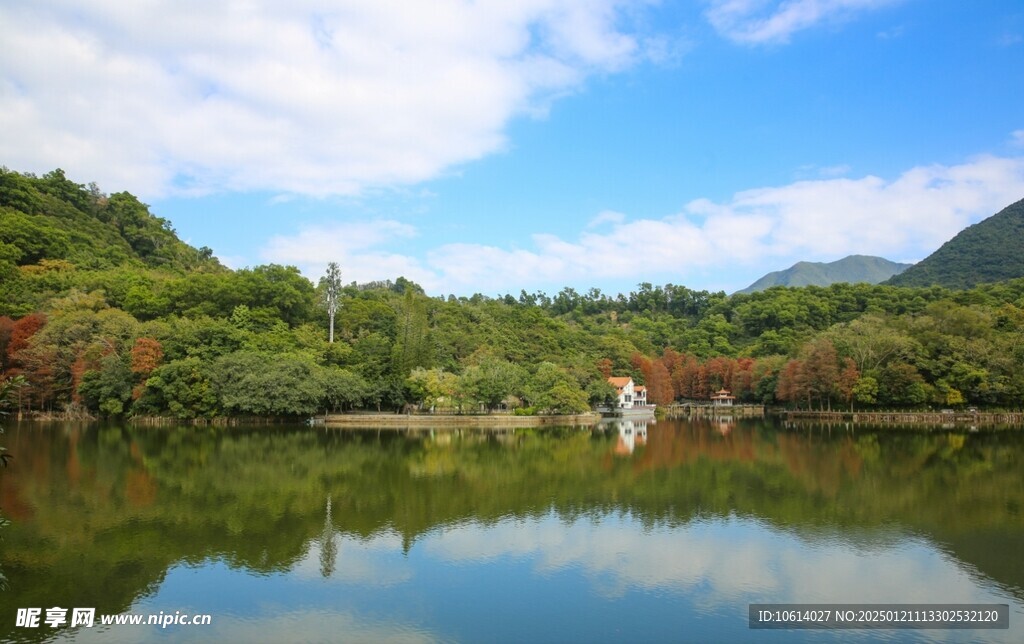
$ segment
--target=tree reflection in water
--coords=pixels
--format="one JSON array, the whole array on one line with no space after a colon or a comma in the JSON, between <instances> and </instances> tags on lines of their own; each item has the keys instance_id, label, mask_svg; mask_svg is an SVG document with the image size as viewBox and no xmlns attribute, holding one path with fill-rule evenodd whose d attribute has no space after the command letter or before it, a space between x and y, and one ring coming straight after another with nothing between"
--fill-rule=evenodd
<instances>
[{"instance_id":1,"label":"tree reflection in water","mask_svg":"<svg viewBox=\"0 0 1024 644\"><path fill-rule=\"evenodd\" d=\"M740 420L723 432L719 422L662 421L644 428L611 425L594 431L567 428L495 434L474 431L407 433L286 428L223 431L191 427L161 429L118 426L17 426L8 433L10 447L19 455L18 468L0 473L0 504L16 524L6 531L3 561L12 589L0 596L0 615L25 606L96 606L99 614L125 611L140 597L155 591L173 566L214 561L259 575L288 574L316 550L321 579L335 578L339 548L396 535L407 558L416 542L458 526L491 526L513 522L547 526L551 516L567 530L578 530L581 517L627 516L647 529L676 530L741 517L813 544L840 540L854 547L887 547L909 536L935 545L981 579L1024 599L1024 516L1023 436L1015 433L884 432L808 425L786 430L769 422Z\"/></svg>"}]
</instances>

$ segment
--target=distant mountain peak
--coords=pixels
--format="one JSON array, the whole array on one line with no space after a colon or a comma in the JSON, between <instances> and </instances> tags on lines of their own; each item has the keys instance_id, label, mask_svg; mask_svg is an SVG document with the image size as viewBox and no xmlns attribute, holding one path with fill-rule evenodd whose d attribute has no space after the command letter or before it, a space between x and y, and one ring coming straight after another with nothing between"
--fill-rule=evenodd
<instances>
[{"instance_id":1,"label":"distant mountain peak","mask_svg":"<svg viewBox=\"0 0 1024 644\"><path fill-rule=\"evenodd\" d=\"M850 255L839 260L827 263L819 262L799 261L788 269L769 273L738 293L751 293L767 289L773 286L826 286L838 282L878 284L908 269L912 265L894 262L880 257L860 255Z\"/></svg>"}]
</instances>

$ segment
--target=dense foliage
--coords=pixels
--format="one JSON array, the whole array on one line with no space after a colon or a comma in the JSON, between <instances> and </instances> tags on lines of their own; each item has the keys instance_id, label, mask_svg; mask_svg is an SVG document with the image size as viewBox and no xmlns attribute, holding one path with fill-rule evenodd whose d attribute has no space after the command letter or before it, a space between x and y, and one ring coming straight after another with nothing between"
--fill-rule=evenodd
<instances>
[{"instance_id":1,"label":"dense foliage","mask_svg":"<svg viewBox=\"0 0 1024 644\"><path fill-rule=\"evenodd\" d=\"M1024 390L1024 279L968 290L839 284L826 287L776 288L731 296L672 285L640 284L632 293L609 296L597 289L512 295L432 298L409 280L338 287L339 276L314 285L293 267L271 265L232 271L177 240L169 226L126 192L107 198L94 187L73 185L59 170L39 178L6 171L0 173L3 255L0 261L0 371L27 378L17 404L23 409L64 413L85 410L104 415L168 415L183 418L247 415L305 416L326 410L432 408L436 411L467 412L513 407L526 412L574 412L608 400L607 375L628 375L649 388L648 399L662 405L677 399L706 399L721 386L732 390L740 401L814 406L950 406L974 404L1019 408ZM335 338L329 342L329 309L334 301Z\"/></svg>"},{"instance_id":2,"label":"dense foliage","mask_svg":"<svg viewBox=\"0 0 1024 644\"><path fill-rule=\"evenodd\" d=\"M995 282L1024 277L1024 199L1007 207L998 213L963 230L928 257L900 274L890 278L889 283L902 286L924 286L936 284L952 288L970 288L978 284Z\"/></svg>"}]
</instances>

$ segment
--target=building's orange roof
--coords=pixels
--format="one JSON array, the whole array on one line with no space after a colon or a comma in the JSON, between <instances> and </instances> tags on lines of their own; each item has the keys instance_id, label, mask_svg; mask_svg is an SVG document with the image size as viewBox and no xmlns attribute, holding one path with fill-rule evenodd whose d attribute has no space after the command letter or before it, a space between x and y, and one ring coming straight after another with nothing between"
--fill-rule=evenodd
<instances>
[{"instance_id":1,"label":"building's orange roof","mask_svg":"<svg viewBox=\"0 0 1024 644\"><path fill-rule=\"evenodd\" d=\"M632 379L629 377L609 377L608 382L619 389L623 389Z\"/></svg>"},{"instance_id":2,"label":"building's orange roof","mask_svg":"<svg viewBox=\"0 0 1024 644\"><path fill-rule=\"evenodd\" d=\"M634 389L637 392L641 392L646 391L646 386L636 385L635 384Z\"/></svg>"}]
</instances>

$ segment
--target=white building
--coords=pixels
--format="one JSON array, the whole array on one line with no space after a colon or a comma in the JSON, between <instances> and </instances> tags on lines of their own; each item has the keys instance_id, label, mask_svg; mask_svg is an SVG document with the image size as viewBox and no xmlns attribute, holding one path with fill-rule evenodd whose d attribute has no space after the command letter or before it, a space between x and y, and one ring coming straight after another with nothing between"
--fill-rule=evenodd
<instances>
[{"instance_id":1,"label":"white building","mask_svg":"<svg viewBox=\"0 0 1024 644\"><path fill-rule=\"evenodd\" d=\"M619 409L632 409L634 404L635 394L635 385L630 377L609 377L608 381L612 386L616 388L618 400L615 406Z\"/></svg>"},{"instance_id":2,"label":"white building","mask_svg":"<svg viewBox=\"0 0 1024 644\"><path fill-rule=\"evenodd\" d=\"M640 421L625 420L619 422L618 426L619 430L619 438L615 450L615 454L624 455L632 454L636 447L645 445L647 441L647 421Z\"/></svg>"}]
</instances>

